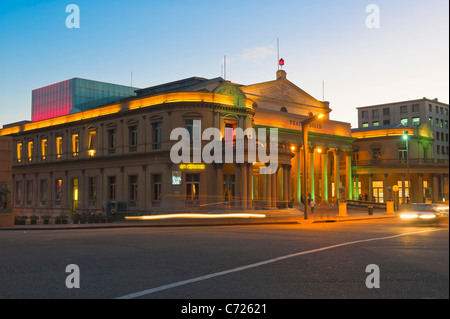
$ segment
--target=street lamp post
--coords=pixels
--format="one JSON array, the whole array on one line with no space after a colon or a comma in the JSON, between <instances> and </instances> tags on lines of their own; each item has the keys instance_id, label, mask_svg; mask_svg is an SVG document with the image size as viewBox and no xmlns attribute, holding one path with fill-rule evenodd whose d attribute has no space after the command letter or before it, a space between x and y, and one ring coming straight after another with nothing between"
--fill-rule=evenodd
<instances>
[{"instance_id":1,"label":"street lamp post","mask_svg":"<svg viewBox=\"0 0 450 319\"><path fill-rule=\"evenodd\" d=\"M403 138L406 142L407 160L407 166L408 184L408 198L410 199L409 193L411 188L410 181L410 176L409 157L409 133L408 131L404 131L403 134ZM406 189L406 185L403 185L403 192L406 193L405 191ZM405 198L406 200L406 195ZM409 203L409 200L408 201Z\"/></svg>"},{"instance_id":2,"label":"street lamp post","mask_svg":"<svg viewBox=\"0 0 450 319\"><path fill-rule=\"evenodd\" d=\"M325 115L332 111L331 110L330 108L323 113L311 116L310 116L301 122L302 131L303 137L304 165L303 182L303 197L305 204L304 215L304 219L308 219L308 210L307 193L308 195L307 188L307 180L306 175L308 171L307 149L308 143L308 124L318 119L322 119ZM313 176L310 178L314 178ZM312 165L314 165L313 162Z\"/></svg>"}]
</instances>

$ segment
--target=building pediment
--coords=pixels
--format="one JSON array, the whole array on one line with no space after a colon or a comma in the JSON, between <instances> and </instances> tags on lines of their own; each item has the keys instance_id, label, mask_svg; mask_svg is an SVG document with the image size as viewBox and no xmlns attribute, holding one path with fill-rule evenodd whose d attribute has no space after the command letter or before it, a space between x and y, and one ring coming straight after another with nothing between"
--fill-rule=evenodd
<instances>
[{"instance_id":1,"label":"building pediment","mask_svg":"<svg viewBox=\"0 0 450 319\"><path fill-rule=\"evenodd\" d=\"M319 101L303 90L298 87L287 79L282 79L246 86L242 86L241 89L247 96L256 102L259 108L268 109L278 111L283 107L287 109L289 113L293 113L307 115L309 111L315 113L320 109L328 109L328 103L326 103Z\"/></svg>"}]
</instances>

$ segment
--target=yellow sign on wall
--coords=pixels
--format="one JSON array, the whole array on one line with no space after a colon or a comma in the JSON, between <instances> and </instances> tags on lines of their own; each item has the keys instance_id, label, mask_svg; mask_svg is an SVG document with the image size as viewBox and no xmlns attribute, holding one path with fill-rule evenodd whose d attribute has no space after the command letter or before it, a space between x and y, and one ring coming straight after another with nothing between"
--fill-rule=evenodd
<instances>
[{"instance_id":1,"label":"yellow sign on wall","mask_svg":"<svg viewBox=\"0 0 450 319\"><path fill-rule=\"evenodd\" d=\"M205 164L195 164L192 163L188 164L180 164L179 167L180 170L204 170L205 168Z\"/></svg>"}]
</instances>

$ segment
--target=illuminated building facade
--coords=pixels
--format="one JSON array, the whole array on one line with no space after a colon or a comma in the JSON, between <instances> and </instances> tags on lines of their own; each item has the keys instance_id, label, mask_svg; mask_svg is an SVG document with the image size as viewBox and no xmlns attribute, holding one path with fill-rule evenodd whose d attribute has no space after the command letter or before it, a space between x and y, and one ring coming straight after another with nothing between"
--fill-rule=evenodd
<instances>
[{"instance_id":1,"label":"illuminated building facade","mask_svg":"<svg viewBox=\"0 0 450 319\"><path fill-rule=\"evenodd\" d=\"M69 215L80 210L100 211L107 201L123 201L129 214L224 210L228 201L233 209L276 209L301 200L303 178L307 179L308 194L318 202L331 203L336 201L337 187L345 186L347 198L353 198L351 157L352 138L350 124L331 120L328 113L323 120L310 123L308 145L303 147L301 122L313 115L330 112L329 103L317 100L285 78L286 72L279 69L275 80L251 85L239 85L220 78L208 79L195 77L135 91L136 95L92 109L1 129L0 135L13 136L13 204L15 209L25 214ZM174 128L184 128L195 133L197 121L201 121L201 131L207 128L218 128L224 138L223 143L230 143L234 149L234 135L226 136L227 129L265 128L278 130L277 141L266 140L278 146L278 164L275 174L259 174L262 163L249 161L247 148L242 164L234 156L231 163L186 163L176 164L171 161L170 152L177 141L169 138ZM188 141L190 147L203 149L209 141ZM311 165L305 173L303 157L304 150Z\"/></svg>"},{"instance_id":2,"label":"illuminated building facade","mask_svg":"<svg viewBox=\"0 0 450 319\"><path fill-rule=\"evenodd\" d=\"M91 109L120 99L129 97L133 95L136 88L108 83L78 78L73 78L68 80L57 83L37 89L32 91L32 121L38 121L46 119L65 115Z\"/></svg>"},{"instance_id":3,"label":"illuminated building facade","mask_svg":"<svg viewBox=\"0 0 450 319\"><path fill-rule=\"evenodd\" d=\"M353 137L358 138L354 141L352 155L353 183L355 191L360 199L385 203L388 199L388 188L398 187L397 193L393 192L400 204L411 202L417 203L432 202L436 203L449 200L449 162L448 158L435 157L433 151L436 140L433 135L433 128L426 122L412 127L406 127L401 124L395 124L372 127L365 127L351 130Z\"/></svg>"}]
</instances>

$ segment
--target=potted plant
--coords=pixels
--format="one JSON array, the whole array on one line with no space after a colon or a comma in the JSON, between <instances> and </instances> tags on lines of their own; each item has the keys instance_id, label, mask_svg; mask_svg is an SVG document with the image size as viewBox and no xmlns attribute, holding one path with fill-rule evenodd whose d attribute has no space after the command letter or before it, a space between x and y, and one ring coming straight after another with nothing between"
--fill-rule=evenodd
<instances>
[{"instance_id":1,"label":"potted plant","mask_svg":"<svg viewBox=\"0 0 450 319\"><path fill-rule=\"evenodd\" d=\"M61 218L61 223L63 224L67 224L68 220L68 216L66 215L62 215L60 216Z\"/></svg>"},{"instance_id":2,"label":"potted plant","mask_svg":"<svg viewBox=\"0 0 450 319\"><path fill-rule=\"evenodd\" d=\"M80 223L83 224L87 222L87 215L86 213L82 213L80 216Z\"/></svg>"},{"instance_id":3,"label":"potted plant","mask_svg":"<svg viewBox=\"0 0 450 319\"><path fill-rule=\"evenodd\" d=\"M95 221L95 214L91 213L88 215L88 223L94 223Z\"/></svg>"},{"instance_id":4,"label":"potted plant","mask_svg":"<svg viewBox=\"0 0 450 319\"><path fill-rule=\"evenodd\" d=\"M28 216L24 215L26 216L21 216L21 225L25 225L26 223L27 218L28 220Z\"/></svg>"},{"instance_id":5,"label":"potted plant","mask_svg":"<svg viewBox=\"0 0 450 319\"><path fill-rule=\"evenodd\" d=\"M47 215L43 215L45 216L42 216L43 222L45 224L49 224L49 223L51 216Z\"/></svg>"},{"instance_id":6,"label":"potted plant","mask_svg":"<svg viewBox=\"0 0 450 319\"><path fill-rule=\"evenodd\" d=\"M37 220L39 219L38 216L34 215L33 215L31 216L30 217L30 224L33 225L37 224Z\"/></svg>"}]
</instances>

